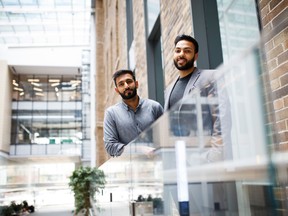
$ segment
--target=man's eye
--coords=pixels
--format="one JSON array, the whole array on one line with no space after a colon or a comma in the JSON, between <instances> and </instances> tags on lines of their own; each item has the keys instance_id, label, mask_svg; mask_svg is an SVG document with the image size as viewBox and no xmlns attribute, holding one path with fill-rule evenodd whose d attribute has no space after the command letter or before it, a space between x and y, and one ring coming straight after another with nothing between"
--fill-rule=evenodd
<instances>
[{"instance_id":1,"label":"man's eye","mask_svg":"<svg viewBox=\"0 0 288 216\"><path fill-rule=\"evenodd\" d=\"M184 50L185 53L192 53L192 50Z\"/></svg>"},{"instance_id":2,"label":"man's eye","mask_svg":"<svg viewBox=\"0 0 288 216\"><path fill-rule=\"evenodd\" d=\"M119 88L120 87L124 86L124 83L118 83Z\"/></svg>"},{"instance_id":3,"label":"man's eye","mask_svg":"<svg viewBox=\"0 0 288 216\"><path fill-rule=\"evenodd\" d=\"M191 49L186 49L180 50L182 49L177 49L176 48L175 53L181 53L183 50L183 53L189 54L193 52L192 51Z\"/></svg>"}]
</instances>

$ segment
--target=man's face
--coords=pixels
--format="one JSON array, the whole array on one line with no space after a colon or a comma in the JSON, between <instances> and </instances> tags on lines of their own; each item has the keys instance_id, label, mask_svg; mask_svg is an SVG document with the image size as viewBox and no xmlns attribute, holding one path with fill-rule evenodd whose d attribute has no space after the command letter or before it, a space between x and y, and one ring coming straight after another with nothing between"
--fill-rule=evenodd
<instances>
[{"instance_id":1,"label":"man's face","mask_svg":"<svg viewBox=\"0 0 288 216\"><path fill-rule=\"evenodd\" d=\"M195 48L193 43L189 41L184 40L180 40L176 45L174 50L174 54L173 59L175 67L179 70L188 70L194 67L194 61L197 60L198 56L198 53L195 54Z\"/></svg>"},{"instance_id":2,"label":"man's face","mask_svg":"<svg viewBox=\"0 0 288 216\"><path fill-rule=\"evenodd\" d=\"M136 96L137 95L138 81L134 81L132 76L129 74L124 74L116 78L116 86L115 91L120 94L120 96L124 99L130 99Z\"/></svg>"}]
</instances>

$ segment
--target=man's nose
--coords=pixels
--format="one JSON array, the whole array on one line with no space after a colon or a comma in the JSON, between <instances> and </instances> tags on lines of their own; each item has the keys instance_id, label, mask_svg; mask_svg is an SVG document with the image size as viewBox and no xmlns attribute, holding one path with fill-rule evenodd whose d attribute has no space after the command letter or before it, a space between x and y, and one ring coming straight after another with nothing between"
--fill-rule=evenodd
<instances>
[{"instance_id":1,"label":"man's nose","mask_svg":"<svg viewBox=\"0 0 288 216\"><path fill-rule=\"evenodd\" d=\"M127 82L124 82L124 87L126 88L130 87L129 86Z\"/></svg>"},{"instance_id":2,"label":"man's nose","mask_svg":"<svg viewBox=\"0 0 288 216\"><path fill-rule=\"evenodd\" d=\"M184 50L182 50L177 54L182 57L183 55L184 57Z\"/></svg>"}]
</instances>

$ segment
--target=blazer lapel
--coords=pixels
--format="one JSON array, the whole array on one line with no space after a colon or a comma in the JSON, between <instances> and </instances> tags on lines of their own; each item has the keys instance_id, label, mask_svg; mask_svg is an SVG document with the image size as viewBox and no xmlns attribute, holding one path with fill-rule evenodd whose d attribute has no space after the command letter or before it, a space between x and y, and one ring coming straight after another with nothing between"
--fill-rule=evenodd
<instances>
[{"instance_id":1,"label":"blazer lapel","mask_svg":"<svg viewBox=\"0 0 288 216\"><path fill-rule=\"evenodd\" d=\"M192 74L192 76L191 76L187 85L185 89L183 97L184 96L185 96L191 92L192 90L196 88L199 81L201 71L197 68L196 67Z\"/></svg>"}]
</instances>

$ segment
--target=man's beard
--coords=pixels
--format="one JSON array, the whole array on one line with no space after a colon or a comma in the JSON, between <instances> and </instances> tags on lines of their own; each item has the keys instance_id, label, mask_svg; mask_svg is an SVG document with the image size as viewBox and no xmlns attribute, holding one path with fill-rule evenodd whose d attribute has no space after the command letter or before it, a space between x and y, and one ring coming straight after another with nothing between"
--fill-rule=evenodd
<instances>
[{"instance_id":1,"label":"man's beard","mask_svg":"<svg viewBox=\"0 0 288 216\"><path fill-rule=\"evenodd\" d=\"M194 62L195 58L193 57L191 60L187 61L187 63L186 64L182 66L178 66L177 62L178 61L174 60L174 64L177 69L180 70L187 70L193 67L194 66Z\"/></svg>"},{"instance_id":2,"label":"man's beard","mask_svg":"<svg viewBox=\"0 0 288 216\"><path fill-rule=\"evenodd\" d=\"M127 95L125 95L125 90L124 93L119 93L123 100L124 99L125 100L130 99L136 96L137 94L137 88L134 88L132 92L128 92L130 93Z\"/></svg>"}]
</instances>

